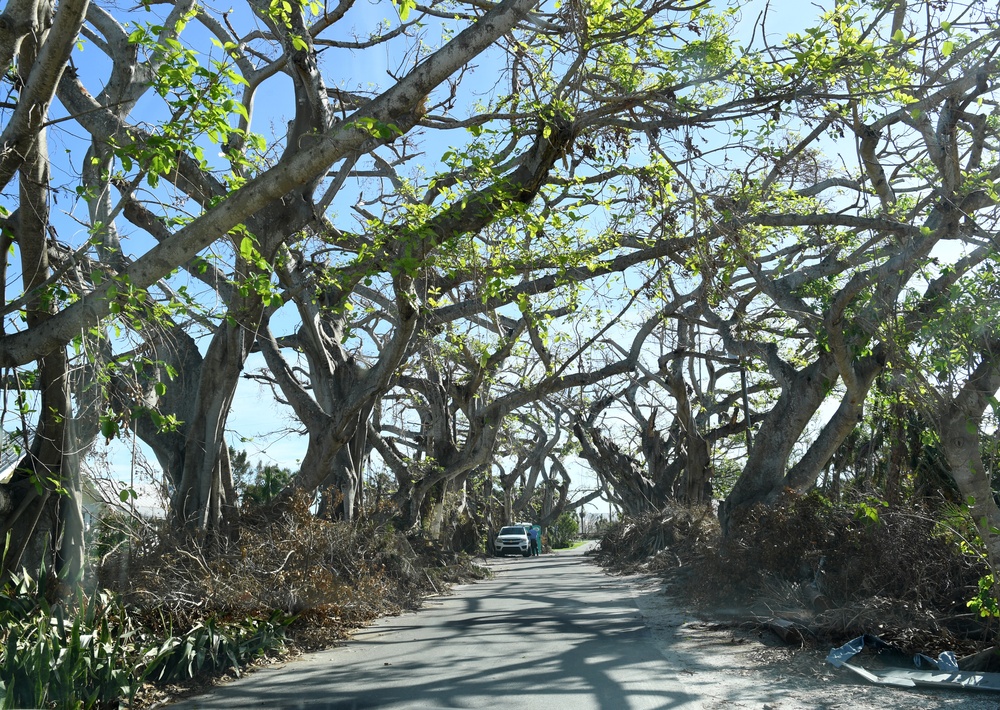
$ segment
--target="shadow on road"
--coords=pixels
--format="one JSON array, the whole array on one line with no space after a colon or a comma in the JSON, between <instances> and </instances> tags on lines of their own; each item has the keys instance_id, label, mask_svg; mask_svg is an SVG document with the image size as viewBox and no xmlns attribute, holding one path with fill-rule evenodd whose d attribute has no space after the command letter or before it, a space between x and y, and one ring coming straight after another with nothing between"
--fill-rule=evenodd
<instances>
[{"instance_id":1,"label":"shadow on road","mask_svg":"<svg viewBox=\"0 0 1000 710\"><path fill-rule=\"evenodd\" d=\"M495 578L456 589L453 595L431 599L424 611L386 620L362 631L344 647L305 657L280 669L266 669L187 703L188 707L373 708L474 708L565 710L680 707L694 701L678 674L648 642L649 633L623 584L600 571L581 555L566 554L492 562Z\"/></svg>"}]
</instances>

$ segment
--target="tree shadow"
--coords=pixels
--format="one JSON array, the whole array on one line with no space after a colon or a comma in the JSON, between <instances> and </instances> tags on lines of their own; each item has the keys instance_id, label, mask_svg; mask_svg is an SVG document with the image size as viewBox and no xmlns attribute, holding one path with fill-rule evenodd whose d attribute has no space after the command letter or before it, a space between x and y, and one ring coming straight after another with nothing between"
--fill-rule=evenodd
<instances>
[{"instance_id":1,"label":"tree shadow","mask_svg":"<svg viewBox=\"0 0 1000 710\"><path fill-rule=\"evenodd\" d=\"M690 675L698 670L690 660L681 668L671 664L650 642L650 633L622 582L592 567L578 554L525 559L518 564L496 565L496 577L432 600L423 611L381 621L359 632L345 647L307 656L280 669L267 669L183 704L192 708L241 707L308 708L445 708L502 707L562 710L699 707L697 694L690 690Z\"/></svg>"}]
</instances>

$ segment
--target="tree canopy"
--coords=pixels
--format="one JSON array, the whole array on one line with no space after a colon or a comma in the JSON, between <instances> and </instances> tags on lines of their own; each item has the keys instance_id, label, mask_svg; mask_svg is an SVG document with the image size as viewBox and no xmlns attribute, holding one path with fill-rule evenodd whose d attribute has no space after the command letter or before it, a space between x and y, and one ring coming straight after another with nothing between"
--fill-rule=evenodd
<instances>
[{"instance_id":1,"label":"tree canopy","mask_svg":"<svg viewBox=\"0 0 1000 710\"><path fill-rule=\"evenodd\" d=\"M250 1L225 12L187 0L122 9L112 3L9 1L0 33L6 64L0 180L3 191L5 442L21 458L0 497L0 519L13 544L5 569L48 554L62 575L76 575L82 563L81 459L102 441L132 431L153 451L169 493L171 523L201 539L230 534L239 524L242 501L226 426L237 388L251 379L287 411L305 438L300 467L256 497L316 496L319 513L349 521L380 512L400 527L463 545L522 514L547 525L601 495L633 514L676 500L702 506L717 498L724 530L737 528L751 509L832 480L863 482L865 469L849 451L879 426L866 412L894 412L896 426L919 426L922 445L939 447L949 489L969 505L992 560L1000 554L1000 519L982 457L980 435L992 425L1000 367L997 356L998 18L981 3L833 0L811 16L703 1L629 0L389 3ZM591 491L574 490L572 460L592 469L598 482ZM905 485L920 491L914 467ZM890 476L903 481L898 455Z\"/></svg>"}]
</instances>

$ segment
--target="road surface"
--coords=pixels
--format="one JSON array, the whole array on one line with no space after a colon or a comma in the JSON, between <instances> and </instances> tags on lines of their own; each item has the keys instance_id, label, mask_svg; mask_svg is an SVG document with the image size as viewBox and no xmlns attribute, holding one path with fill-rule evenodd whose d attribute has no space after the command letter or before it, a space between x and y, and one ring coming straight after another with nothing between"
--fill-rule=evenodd
<instances>
[{"instance_id":1,"label":"road surface","mask_svg":"<svg viewBox=\"0 0 1000 710\"><path fill-rule=\"evenodd\" d=\"M430 598L421 611L383 619L358 633L345 646L304 656L282 665L269 667L200 696L170 707L187 709L244 708L362 709L367 708L493 708L497 710L611 710L702 707L684 686L692 671L670 661L655 645L624 581L607 575L577 551L526 558L506 558L492 562L495 578L454 588L450 595Z\"/></svg>"}]
</instances>

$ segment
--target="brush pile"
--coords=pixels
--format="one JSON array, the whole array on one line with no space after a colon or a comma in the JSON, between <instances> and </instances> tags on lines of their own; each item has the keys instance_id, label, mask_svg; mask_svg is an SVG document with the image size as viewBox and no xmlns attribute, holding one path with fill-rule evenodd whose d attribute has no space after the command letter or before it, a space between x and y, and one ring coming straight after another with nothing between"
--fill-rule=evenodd
<instances>
[{"instance_id":1,"label":"brush pile","mask_svg":"<svg viewBox=\"0 0 1000 710\"><path fill-rule=\"evenodd\" d=\"M789 496L777 505L757 508L725 539L708 510L675 507L611 525L595 554L602 564L616 571L660 573L680 593L707 609L743 609L745 619L763 622L777 618L791 619L824 643L837 643L869 632L904 650L927 653L948 650L968 654L992 644L991 618L979 614L988 591L981 586L988 572L970 520L954 507L921 505L890 508L870 501L836 504L816 494L799 497Z\"/></svg>"}]
</instances>

